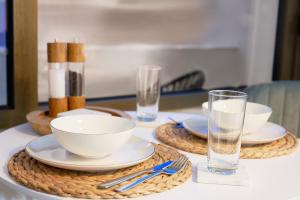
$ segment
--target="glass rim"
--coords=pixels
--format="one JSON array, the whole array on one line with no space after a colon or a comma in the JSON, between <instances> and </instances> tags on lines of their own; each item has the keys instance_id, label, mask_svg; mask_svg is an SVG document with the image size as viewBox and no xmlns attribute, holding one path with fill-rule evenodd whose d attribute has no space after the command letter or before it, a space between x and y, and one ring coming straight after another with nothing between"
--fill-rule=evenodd
<instances>
[{"instance_id":1,"label":"glass rim","mask_svg":"<svg viewBox=\"0 0 300 200\"><path fill-rule=\"evenodd\" d=\"M152 65L143 65L145 66L141 66L140 65L139 70L151 70L158 71L162 69L160 66Z\"/></svg>"},{"instance_id":2,"label":"glass rim","mask_svg":"<svg viewBox=\"0 0 300 200\"><path fill-rule=\"evenodd\" d=\"M212 90L207 93L210 95L221 97L239 98L247 97L248 96L247 93L241 91L231 90ZM223 92L227 92L232 93L232 95L230 94L222 94ZM238 95L233 95L233 94L237 94Z\"/></svg>"}]
</instances>

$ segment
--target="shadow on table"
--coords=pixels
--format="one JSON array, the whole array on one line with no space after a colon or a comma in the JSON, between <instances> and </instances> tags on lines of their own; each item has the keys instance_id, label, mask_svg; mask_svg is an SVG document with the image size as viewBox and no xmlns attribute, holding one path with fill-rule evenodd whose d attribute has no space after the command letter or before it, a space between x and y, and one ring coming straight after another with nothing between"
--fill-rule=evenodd
<instances>
[{"instance_id":1,"label":"shadow on table","mask_svg":"<svg viewBox=\"0 0 300 200\"><path fill-rule=\"evenodd\" d=\"M22 124L20 125L19 125L13 128L14 129L19 132L27 135L34 136L40 136L39 134L35 132L29 124Z\"/></svg>"}]
</instances>

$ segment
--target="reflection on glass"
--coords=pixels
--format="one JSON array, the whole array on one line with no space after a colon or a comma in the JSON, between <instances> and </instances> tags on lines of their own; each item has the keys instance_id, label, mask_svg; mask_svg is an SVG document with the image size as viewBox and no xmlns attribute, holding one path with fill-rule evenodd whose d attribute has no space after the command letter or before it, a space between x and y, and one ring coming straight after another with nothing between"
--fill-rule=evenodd
<instances>
[{"instance_id":1,"label":"reflection on glass","mask_svg":"<svg viewBox=\"0 0 300 200\"><path fill-rule=\"evenodd\" d=\"M0 0L0 106L8 104L7 103L7 88L6 83L7 85L6 76L6 66L7 68L6 57L7 52L6 47L6 1L4 0Z\"/></svg>"}]
</instances>

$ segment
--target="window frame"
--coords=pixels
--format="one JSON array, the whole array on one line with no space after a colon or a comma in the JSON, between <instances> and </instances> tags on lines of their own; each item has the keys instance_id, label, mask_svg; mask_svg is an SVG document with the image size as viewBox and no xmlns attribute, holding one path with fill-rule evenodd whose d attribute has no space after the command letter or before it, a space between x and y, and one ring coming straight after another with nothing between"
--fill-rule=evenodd
<instances>
[{"instance_id":1,"label":"window frame","mask_svg":"<svg viewBox=\"0 0 300 200\"><path fill-rule=\"evenodd\" d=\"M7 106L2 106L0 110L0 128L6 128L24 122L27 113L37 108L37 0L7 0L7 17L8 15L7 23L8 31L7 38L8 50L9 48L7 67L7 92L8 96L7 101Z\"/></svg>"},{"instance_id":2,"label":"window frame","mask_svg":"<svg viewBox=\"0 0 300 200\"><path fill-rule=\"evenodd\" d=\"M300 31L299 27L300 21L300 0L290 0L288 1L280 0L279 7L278 22L277 29L276 44L274 56L273 80L300 80L300 61L299 57L300 53Z\"/></svg>"}]
</instances>

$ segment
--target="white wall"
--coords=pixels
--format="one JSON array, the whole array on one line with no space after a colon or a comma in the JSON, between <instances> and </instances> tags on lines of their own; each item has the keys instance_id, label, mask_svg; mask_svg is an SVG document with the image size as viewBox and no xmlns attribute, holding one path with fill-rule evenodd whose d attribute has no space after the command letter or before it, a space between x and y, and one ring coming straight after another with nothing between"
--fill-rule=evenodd
<instances>
[{"instance_id":1,"label":"white wall","mask_svg":"<svg viewBox=\"0 0 300 200\"><path fill-rule=\"evenodd\" d=\"M243 84L253 84L270 81L272 67L275 23L277 14L277 0L188 0L184 1L180 0L134 0L128 1L106 0L39 0L38 36L39 40L39 100L45 101L47 97L47 90L46 43L55 39L62 41L71 41L76 38L86 43L87 62L86 73L86 93L88 97L101 97L135 93L135 73L137 66L145 64L153 64L162 65L164 72L162 79L163 83L194 69L200 69L205 72L206 78L205 88L211 88L225 86L237 86ZM258 67L260 71L258 77L256 74ZM269 10L264 8L271 4Z\"/></svg>"}]
</instances>

